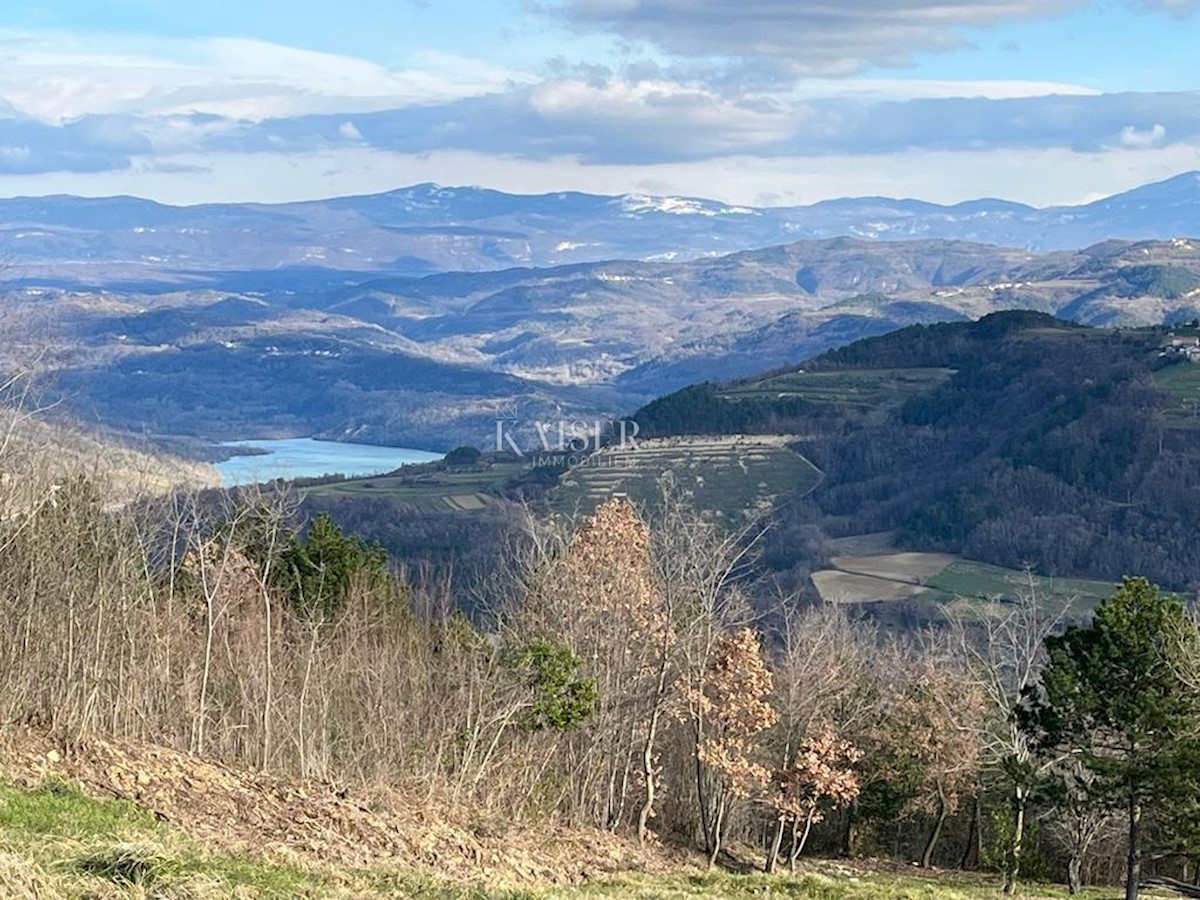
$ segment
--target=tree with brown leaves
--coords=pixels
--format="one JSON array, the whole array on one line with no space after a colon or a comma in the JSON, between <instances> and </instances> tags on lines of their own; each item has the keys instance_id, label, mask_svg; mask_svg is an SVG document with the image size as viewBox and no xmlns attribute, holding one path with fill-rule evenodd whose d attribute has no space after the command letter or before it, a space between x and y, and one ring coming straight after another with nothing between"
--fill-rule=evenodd
<instances>
[{"instance_id":1,"label":"tree with brown leaves","mask_svg":"<svg viewBox=\"0 0 1200 900\"><path fill-rule=\"evenodd\" d=\"M603 503L575 529L538 580L521 614L520 630L561 641L580 659L580 672L595 681L597 690L595 712L587 728L567 739L564 749L572 776L571 802L585 818L610 830L635 821L640 838L646 839L660 780L655 756L661 720L673 679L671 647L675 639L668 599L660 589L651 560L650 530L628 498L616 498ZM633 812L639 785L642 799Z\"/></svg>"},{"instance_id":2,"label":"tree with brown leaves","mask_svg":"<svg viewBox=\"0 0 1200 900\"><path fill-rule=\"evenodd\" d=\"M770 780L770 772L760 761L758 737L777 721L777 714L767 700L772 690L772 676L764 661L759 637L750 628L742 628L720 639L699 686L689 690L687 699L695 721L707 724L697 747L697 760L716 778L711 807L701 810L709 846L710 864L715 864L721 850L730 805L734 801L762 794Z\"/></svg>"},{"instance_id":3,"label":"tree with brown leaves","mask_svg":"<svg viewBox=\"0 0 1200 900\"><path fill-rule=\"evenodd\" d=\"M978 685L959 671L952 660L927 648L920 658L911 661L899 684L890 708L891 731L901 755L906 758L918 775L914 793L906 806L907 811L931 814L935 821L925 843L920 863L923 868L931 867L934 852L947 819L974 788L980 761L985 702Z\"/></svg>"},{"instance_id":4,"label":"tree with brown leaves","mask_svg":"<svg viewBox=\"0 0 1200 900\"><path fill-rule=\"evenodd\" d=\"M861 789L855 766L863 754L849 742L841 739L830 725L824 724L807 737L790 764L774 772L768 801L775 811L781 825L790 823L791 831L790 867L793 871L814 824L822 820L825 806L842 806L854 800ZM766 869L772 870L778 855L781 830L777 830L775 842Z\"/></svg>"}]
</instances>

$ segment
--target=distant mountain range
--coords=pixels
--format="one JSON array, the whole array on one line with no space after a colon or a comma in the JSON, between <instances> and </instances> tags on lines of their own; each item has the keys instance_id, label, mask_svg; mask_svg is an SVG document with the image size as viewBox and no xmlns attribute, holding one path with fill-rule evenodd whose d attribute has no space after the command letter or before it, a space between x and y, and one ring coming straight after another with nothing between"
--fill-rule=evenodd
<instances>
[{"instance_id":1,"label":"distant mountain range","mask_svg":"<svg viewBox=\"0 0 1200 900\"><path fill-rule=\"evenodd\" d=\"M898 242L837 237L683 262L601 262L558 267L381 279L339 288L277 291L12 289L4 295L0 360L15 347L36 350L65 404L84 416L131 429L214 438L324 435L447 449L457 443L487 444L498 416L517 410L520 418L621 415L660 393L697 381L728 379L802 360L824 350L914 323L969 320L1000 310L1030 309L1098 325L1158 324L1200 317L1200 241L1107 241L1084 250L1043 253L957 241L929 240Z\"/></svg>"},{"instance_id":2,"label":"distant mountain range","mask_svg":"<svg viewBox=\"0 0 1200 900\"><path fill-rule=\"evenodd\" d=\"M796 241L849 236L871 241L960 240L1045 251L1079 249L1107 239L1159 239L1200 234L1200 173L1192 172L1085 205L1039 209L1002 200L984 199L946 206L912 200L876 198L838 199L800 207L750 208L701 199L634 195L601 196L570 192L528 196L475 188L451 188L422 184L378 195L285 204L217 204L177 207L126 197L89 199L67 196L0 200L0 257L10 264L9 278L62 285L154 290L208 286L222 289L318 291L383 275L414 276L453 271L492 271L518 266L547 267L604 260L681 261Z\"/></svg>"}]
</instances>

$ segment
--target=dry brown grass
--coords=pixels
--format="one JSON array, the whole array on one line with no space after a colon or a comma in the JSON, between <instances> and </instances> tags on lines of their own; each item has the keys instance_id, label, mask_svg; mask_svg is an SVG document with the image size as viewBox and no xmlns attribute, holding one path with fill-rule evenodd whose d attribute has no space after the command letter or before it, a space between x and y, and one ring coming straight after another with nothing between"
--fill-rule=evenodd
<instances>
[{"instance_id":1,"label":"dry brown grass","mask_svg":"<svg viewBox=\"0 0 1200 900\"><path fill-rule=\"evenodd\" d=\"M12 852L0 851L0 895L11 900L54 900L67 896L63 891L60 883L45 871L40 865L26 857Z\"/></svg>"},{"instance_id":2,"label":"dry brown grass","mask_svg":"<svg viewBox=\"0 0 1200 900\"><path fill-rule=\"evenodd\" d=\"M469 808L407 796L389 787L349 790L311 780L287 779L232 767L159 746L96 740L62 744L40 729L11 729L0 738L0 773L15 783L32 787L54 778L78 783L89 795L130 800L202 845L232 852L250 852L289 862L328 864L354 869L381 866L423 871L461 882L482 878L493 884L566 884L617 872L663 872L680 865L680 858L656 846L642 848L630 840L596 829L569 829L551 824L515 825L495 816L474 814ZM2 890L0 896L22 896Z\"/></svg>"}]
</instances>

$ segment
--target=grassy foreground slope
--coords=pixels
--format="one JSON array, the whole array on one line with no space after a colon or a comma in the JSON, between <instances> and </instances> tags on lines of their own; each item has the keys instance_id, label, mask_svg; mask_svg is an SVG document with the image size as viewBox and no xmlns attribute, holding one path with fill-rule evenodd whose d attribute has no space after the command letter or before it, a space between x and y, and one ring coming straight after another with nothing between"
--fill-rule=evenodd
<instances>
[{"instance_id":1,"label":"grassy foreground slope","mask_svg":"<svg viewBox=\"0 0 1200 900\"><path fill-rule=\"evenodd\" d=\"M87 738L61 742L39 728L0 729L0 898L134 897L223 898L364 897L490 897L540 896L506 889L548 888L629 872L695 871L686 857L657 847L644 848L604 830L565 828L551 821L513 822L508 810L494 811L430 791L429 786L353 788L310 779L286 778L224 764L155 744Z\"/></svg>"},{"instance_id":2,"label":"grassy foreground slope","mask_svg":"<svg viewBox=\"0 0 1200 900\"><path fill-rule=\"evenodd\" d=\"M11 900L66 900L70 898L235 898L271 900L290 898L427 898L431 900L571 900L575 898L810 898L814 900L978 900L1000 896L996 886L988 876L914 872L895 865L876 866L809 860L797 874L738 874L721 870L705 872L683 860L673 870L607 873L561 885L546 877L512 877L507 884L494 879L440 877L426 868L394 862L358 866L324 860L318 848L294 848L288 853L255 849L252 841L238 850L198 840L187 833L187 823L168 823L149 809L129 800L93 797L73 783L52 778L27 787L0 780L0 895ZM1058 887L1034 885L1021 892L1025 898L1057 898L1067 896ZM1106 893L1096 888L1084 893L1098 898Z\"/></svg>"}]
</instances>

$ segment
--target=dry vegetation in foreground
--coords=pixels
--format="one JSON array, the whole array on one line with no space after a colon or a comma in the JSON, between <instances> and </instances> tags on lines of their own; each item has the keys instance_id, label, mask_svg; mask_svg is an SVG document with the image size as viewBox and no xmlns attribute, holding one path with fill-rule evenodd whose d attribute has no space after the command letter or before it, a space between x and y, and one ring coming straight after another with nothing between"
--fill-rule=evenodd
<instances>
[{"instance_id":1,"label":"dry vegetation in foreground","mask_svg":"<svg viewBox=\"0 0 1200 900\"><path fill-rule=\"evenodd\" d=\"M361 797L326 785L270 778L187 757L164 748L89 741L64 748L37 731L9 731L0 747L0 896L14 900L66 900L70 898L243 898L428 898L432 900L538 900L617 897L666 898L810 898L814 900L979 900L1000 896L998 881L987 875L918 871L901 863L805 859L797 873L770 875L704 869L703 859L659 847L640 849L630 840L588 829L512 827L500 821L457 820L449 808L406 803L398 795ZM1027 898L1061 898L1066 892L1054 886L1028 885L1018 895ZM1102 889L1084 891L1083 900L1107 895Z\"/></svg>"},{"instance_id":2,"label":"dry vegetation in foreground","mask_svg":"<svg viewBox=\"0 0 1200 900\"><path fill-rule=\"evenodd\" d=\"M994 619L890 639L838 610L780 597L773 621L757 617L745 589L759 535L702 517L665 482L663 502L647 521L628 499L611 500L581 522L529 520L524 538L497 559L494 616L471 622L455 611L447 585L407 580L386 566L385 554L319 516L303 528L287 495L263 490L208 498L187 491L136 504L116 502L108 481L80 471L61 483L37 457L0 452L0 462L24 471L0 484L0 622L0 896L286 897L307 896L725 896L965 898L994 891L981 877L914 880L908 868L861 873L807 861L815 850L994 870L999 849L1010 888L1022 875L1066 870L1076 883L1114 881L1114 807L1070 794L1052 804L1030 799L1040 736L1015 724L1014 706L1036 680L1055 623L1031 596ZM1142 581L1123 585L1122 604L1172 617L1171 647L1200 635L1183 624L1183 608ZM1162 696L1200 721L1200 680L1172 668ZM1096 827L1034 842L1024 816L1068 827L1081 809ZM1188 856L1147 874L1192 874ZM1189 789L1191 774L1179 767L1177 783L1152 785L1155 791ZM1015 810L1011 828L984 826L1001 810ZM1129 628L1128 640L1158 640L1167 632ZM1079 747L1075 735L1063 733L1053 746ZM793 868L785 877L736 872ZM1049 773L1070 789L1074 772ZM1147 734L1169 734L1152 718ZM1098 669L1094 683L1119 682Z\"/></svg>"},{"instance_id":3,"label":"dry vegetation in foreground","mask_svg":"<svg viewBox=\"0 0 1200 900\"><path fill-rule=\"evenodd\" d=\"M461 883L480 878L490 884L558 884L621 871L665 872L681 859L653 845L645 848L605 831L533 823L515 824L498 815L474 813L443 798L414 796L380 786L354 789L317 781L270 776L199 758L161 746L93 739L62 744L40 730L9 730L0 740L0 773L8 784L6 802L0 804L0 847L15 805L29 805L17 792L52 796L64 784L78 785L82 796L120 799L134 822L160 823L198 845L228 854L259 854L266 859L351 869L390 868ZM135 843L144 836L139 832L125 836Z\"/></svg>"}]
</instances>

